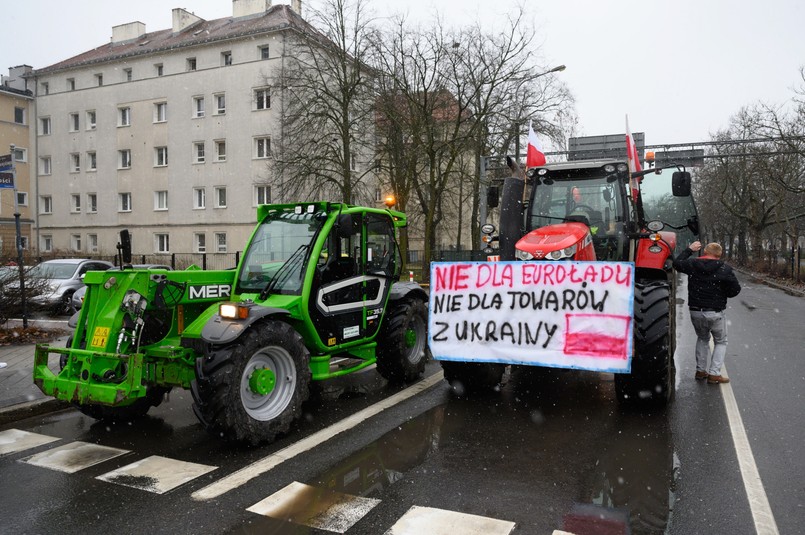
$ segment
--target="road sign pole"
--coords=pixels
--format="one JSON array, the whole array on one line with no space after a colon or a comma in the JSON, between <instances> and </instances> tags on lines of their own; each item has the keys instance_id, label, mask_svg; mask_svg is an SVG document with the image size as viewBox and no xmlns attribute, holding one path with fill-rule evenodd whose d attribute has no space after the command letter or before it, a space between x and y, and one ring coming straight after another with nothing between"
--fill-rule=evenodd
<instances>
[{"instance_id":1,"label":"road sign pole","mask_svg":"<svg viewBox=\"0 0 805 535\"><path fill-rule=\"evenodd\" d=\"M16 234L17 260L20 284L20 291L21 299L23 328L28 329L27 306L27 302L25 289L24 266L21 225L16 182L16 167L14 163L15 145L11 143L10 147L11 163L11 169L13 185L14 211Z\"/></svg>"}]
</instances>

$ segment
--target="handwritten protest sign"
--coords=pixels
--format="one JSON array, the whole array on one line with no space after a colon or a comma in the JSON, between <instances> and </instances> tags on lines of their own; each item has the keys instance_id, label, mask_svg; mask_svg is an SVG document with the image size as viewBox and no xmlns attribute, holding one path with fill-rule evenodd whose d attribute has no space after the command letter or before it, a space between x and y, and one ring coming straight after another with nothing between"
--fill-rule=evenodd
<instances>
[{"instance_id":1,"label":"handwritten protest sign","mask_svg":"<svg viewBox=\"0 0 805 535\"><path fill-rule=\"evenodd\" d=\"M429 344L432 353L437 360L521 364L615 372L629 372L631 363L634 284L634 264L622 262L433 262L431 266Z\"/></svg>"}]
</instances>

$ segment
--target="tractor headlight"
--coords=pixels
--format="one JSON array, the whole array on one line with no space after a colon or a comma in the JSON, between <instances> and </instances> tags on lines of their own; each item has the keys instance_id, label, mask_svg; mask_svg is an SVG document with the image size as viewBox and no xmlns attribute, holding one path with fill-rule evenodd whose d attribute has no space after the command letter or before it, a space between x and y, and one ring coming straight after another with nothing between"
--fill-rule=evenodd
<instances>
[{"instance_id":1,"label":"tractor headlight","mask_svg":"<svg viewBox=\"0 0 805 535\"><path fill-rule=\"evenodd\" d=\"M515 251L515 255L517 259L525 261L532 260L534 259L533 255L532 255L526 251L520 250L519 249Z\"/></svg>"},{"instance_id":2,"label":"tractor headlight","mask_svg":"<svg viewBox=\"0 0 805 535\"><path fill-rule=\"evenodd\" d=\"M222 318L229 319L246 319L249 315L249 309L250 307L240 303L227 302L219 304L219 314Z\"/></svg>"},{"instance_id":3,"label":"tractor headlight","mask_svg":"<svg viewBox=\"0 0 805 535\"><path fill-rule=\"evenodd\" d=\"M549 257L554 260L560 260L566 258L570 258L575 255L577 251L577 246L573 244L572 246L559 250L554 251L550 253Z\"/></svg>"}]
</instances>

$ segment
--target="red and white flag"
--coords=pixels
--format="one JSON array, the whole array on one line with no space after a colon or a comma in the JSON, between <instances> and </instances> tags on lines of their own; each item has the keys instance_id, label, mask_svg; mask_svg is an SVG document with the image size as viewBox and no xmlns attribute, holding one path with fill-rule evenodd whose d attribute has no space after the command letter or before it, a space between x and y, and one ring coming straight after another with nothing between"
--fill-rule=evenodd
<instances>
[{"instance_id":1,"label":"red and white flag","mask_svg":"<svg viewBox=\"0 0 805 535\"><path fill-rule=\"evenodd\" d=\"M542 146L537 137L532 127L531 121L529 121L528 142L527 151L526 168L542 166L546 164L546 158Z\"/></svg>"},{"instance_id":2,"label":"red and white flag","mask_svg":"<svg viewBox=\"0 0 805 535\"><path fill-rule=\"evenodd\" d=\"M629 169L632 173L640 171L642 169L640 161L633 137L630 130L628 120L628 115L626 115L626 144Z\"/></svg>"}]
</instances>

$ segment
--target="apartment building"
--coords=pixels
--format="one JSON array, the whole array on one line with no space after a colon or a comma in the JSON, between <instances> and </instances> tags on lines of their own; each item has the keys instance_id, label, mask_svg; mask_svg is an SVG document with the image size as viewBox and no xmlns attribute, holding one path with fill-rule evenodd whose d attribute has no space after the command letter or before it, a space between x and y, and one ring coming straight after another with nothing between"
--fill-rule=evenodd
<instances>
[{"instance_id":1,"label":"apartment building","mask_svg":"<svg viewBox=\"0 0 805 535\"><path fill-rule=\"evenodd\" d=\"M173 9L172 28L149 33L140 21L113 27L111 42L56 64L34 71L27 80L35 85L36 105L31 138L36 147L36 162L29 162L35 174L37 219L35 238L40 253L65 250L73 254L114 254L121 229L129 229L135 253L222 253L240 250L254 227L257 204L290 201L272 188L271 145L281 132L281 117L277 104L278 92L272 88L290 41L308 26L299 13L301 2L272 6L270 0L233 0L233 17L207 21L183 9Z\"/></svg>"},{"instance_id":2,"label":"apartment building","mask_svg":"<svg viewBox=\"0 0 805 535\"><path fill-rule=\"evenodd\" d=\"M31 242L33 221L30 160L33 154L30 148L30 125L33 107L33 93L28 87L24 75L30 71L31 67L24 65L10 68L8 77L2 76L0 82L0 155L7 155L11 154L16 173L15 187L0 187L0 258L17 258L15 212L20 214L20 231L23 249L29 249Z\"/></svg>"}]
</instances>

